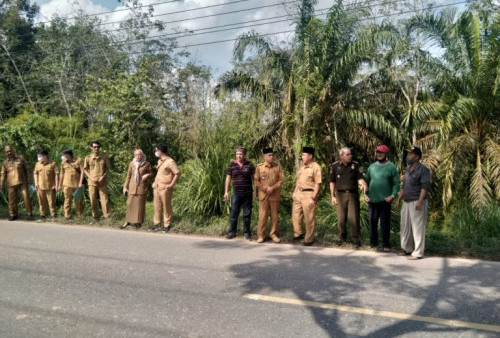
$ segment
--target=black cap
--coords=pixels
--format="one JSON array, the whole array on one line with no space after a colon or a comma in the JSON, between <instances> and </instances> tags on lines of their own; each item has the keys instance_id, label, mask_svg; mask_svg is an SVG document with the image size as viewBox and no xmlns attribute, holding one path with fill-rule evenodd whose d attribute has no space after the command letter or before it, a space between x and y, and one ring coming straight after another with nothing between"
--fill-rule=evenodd
<instances>
[{"instance_id":1,"label":"black cap","mask_svg":"<svg viewBox=\"0 0 500 338\"><path fill-rule=\"evenodd\" d=\"M270 147L268 148L264 148L262 151L263 154L266 154L273 153L273 149Z\"/></svg>"},{"instance_id":2,"label":"black cap","mask_svg":"<svg viewBox=\"0 0 500 338\"><path fill-rule=\"evenodd\" d=\"M420 147L416 146L411 146L411 148L406 150L410 153L413 153L421 157L422 157L422 152Z\"/></svg>"},{"instance_id":3,"label":"black cap","mask_svg":"<svg viewBox=\"0 0 500 338\"><path fill-rule=\"evenodd\" d=\"M314 155L315 149L316 148L310 147L303 147L302 149L302 153L307 153L313 155Z\"/></svg>"}]
</instances>

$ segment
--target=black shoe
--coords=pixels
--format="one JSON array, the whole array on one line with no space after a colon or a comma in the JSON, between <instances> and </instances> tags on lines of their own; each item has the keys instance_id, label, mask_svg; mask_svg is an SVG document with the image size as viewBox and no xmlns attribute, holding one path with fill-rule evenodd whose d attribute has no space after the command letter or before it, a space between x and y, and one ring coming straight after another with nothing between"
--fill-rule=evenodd
<instances>
[{"instance_id":1,"label":"black shoe","mask_svg":"<svg viewBox=\"0 0 500 338\"><path fill-rule=\"evenodd\" d=\"M293 238L294 241L298 241L304 239L304 234L299 235L294 237Z\"/></svg>"},{"instance_id":2,"label":"black shoe","mask_svg":"<svg viewBox=\"0 0 500 338\"><path fill-rule=\"evenodd\" d=\"M232 239L236 237L237 236L233 233L229 233L226 235L226 239Z\"/></svg>"},{"instance_id":3,"label":"black shoe","mask_svg":"<svg viewBox=\"0 0 500 338\"><path fill-rule=\"evenodd\" d=\"M314 242L315 241L310 241L312 242L303 242L303 244L301 245L306 246L312 246Z\"/></svg>"},{"instance_id":4,"label":"black shoe","mask_svg":"<svg viewBox=\"0 0 500 338\"><path fill-rule=\"evenodd\" d=\"M250 241L252 240L251 235L249 234L244 234L244 236L245 240Z\"/></svg>"},{"instance_id":5,"label":"black shoe","mask_svg":"<svg viewBox=\"0 0 500 338\"><path fill-rule=\"evenodd\" d=\"M337 241L336 241L335 245L338 247L342 246L344 241L343 240L339 240Z\"/></svg>"},{"instance_id":6,"label":"black shoe","mask_svg":"<svg viewBox=\"0 0 500 338\"><path fill-rule=\"evenodd\" d=\"M136 229L138 229L142 227L142 224L140 223L136 223L135 225Z\"/></svg>"},{"instance_id":7,"label":"black shoe","mask_svg":"<svg viewBox=\"0 0 500 338\"><path fill-rule=\"evenodd\" d=\"M11 221L13 221L17 219L19 217L16 215L14 216L10 216L8 220Z\"/></svg>"},{"instance_id":8,"label":"black shoe","mask_svg":"<svg viewBox=\"0 0 500 338\"><path fill-rule=\"evenodd\" d=\"M165 234L169 232L170 231L170 227L163 227L162 232L163 233Z\"/></svg>"},{"instance_id":9,"label":"black shoe","mask_svg":"<svg viewBox=\"0 0 500 338\"><path fill-rule=\"evenodd\" d=\"M158 230L159 226L160 225L154 225L148 228L148 232L153 232Z\"/></svg>"},{"instance_id":10,"label":"black shoe","mask_svg":"<svg viewBox=\"0 0 500 338\"><path fill-rule=\"evenodd\" d=\"M378 246L378 244L370 244L369 247L371 249L377 248Z\"/></svg>"},{"instance_id":11,"label":"black shoe","mask_svg":"<svg viewBox=\"0 0 500 338\"><path fill-rule=\"evenodd\" d=\"M42 222L47 218L44 216L40 216L37 220L37 222Z\"/></svg>"},{"instance_id":12,"label":"black shoe","mask_svg":"<svg viewBox=\"0 0 500 338\"><path fill-rule=\"evenodd\" d=\"M30 220L34 218L33 213L31 213L27 215L27 218Z\"/></svg>"},{"instance_id":13,"label":"black shoe","mask_svg":"<svg viewBox=\"0 0 500 338\"><path fill-rule=\"evenodd\" d=\"M361 245L361 242L355 242L354 245L354 249L360 249Z\"/></svg>"},{"instance_id":14,"label":"black shoe","mask_svg":"<svg viewBox=\"0 0 500 338\"><path fill-rule=\"evenodd\" d=\"M383 247L382 250L384 252L390 252L391 251L390 247Z\"/></svg>"},{"instance_id":15,"label":"black shoe","mask_svg":"<svg viewBox=\"0 0 500 338\"><path fill-rule=\"evenodd\" d=\"M98 223L98 220L97 219L94 219L88 224L93 225L94 225Z\"/></svg>"},{"instance_id":16,"label":"black shoe","mask_svg":"<svg viewBox=\"0 0 500 338\"><path fill-rule=\"evenodd\" d=\"M125 223L119 227L121 228L119 229L124 229L128 227L130 224L131 223L127 222Z\"/></svg>"},{"instance_id":17,"label":"black shoe","mask_svg":"<svg viewBox=\"0 0 500 338\"><path fill-rule=\"evenodd\" d=\"M398 252L397 255L400 256L407 256L411 255L411 252L407 252L402 250Z\"/></svg>"},{"instance_id":18,"label":"black shoe","mask_svg":"<svg viewBox=\"0 0 500 338\"><path fill-rule=\"evenodd\" d=\"M69 217L64 219L68 222L72 222L73 220L73 218Z\"/></svg>"}]
</instances>

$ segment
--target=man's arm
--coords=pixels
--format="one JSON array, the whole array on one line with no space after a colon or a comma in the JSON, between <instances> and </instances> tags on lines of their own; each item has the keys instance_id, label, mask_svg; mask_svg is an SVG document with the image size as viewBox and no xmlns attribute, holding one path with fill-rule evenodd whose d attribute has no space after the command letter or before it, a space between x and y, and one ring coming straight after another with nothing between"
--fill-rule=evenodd
<instances>
[{"instance_id":1,"label":"man's arm","mask_svg":"<svg viewBox=\"0 0 500 338\"><path fill-rule=\"evenodd\" d=\"M330 191L331 201L332 205L336 205L337 203L335 193L335 189L336 183L334 182L330 182L329 187L330 187Z\"/></svg>"},{"instance_id":2,"label":"man's arm","mask_svg":"<svg viewBox=\"0 0 500 338\"><path fill-rule=\"evenodd\" d=\"M226 175L224 195L224 199L227 200L228 198L228 192L231 181L231 177L230 175Z\"/></svg>"}]
</instances>

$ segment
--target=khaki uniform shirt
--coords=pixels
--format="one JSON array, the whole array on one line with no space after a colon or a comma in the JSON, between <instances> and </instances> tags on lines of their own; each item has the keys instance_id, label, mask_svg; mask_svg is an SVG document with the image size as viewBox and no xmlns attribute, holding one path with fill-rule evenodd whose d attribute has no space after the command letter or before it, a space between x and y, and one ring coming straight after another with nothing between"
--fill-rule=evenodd
<instances>
[{"instance_id":1,"label":"khaki uniform shirt","mask_svg":"<svg viewBox=\"0 0 500 338\"><path fill-rule=\"evenodd\" d=\"M62 162L61 167L61 175L64 175L63 182L62 182L64 187L78 188L79 185L81 172L83 171L83 164L81 158L77 158L70 161L66 161Z\"/></svg>"},{"instance_id":2,"label":"khaki uniform shirt","mask_svg":"<svg viewBox=\"0 0 500 338\"><path fill-rule=\"evenodd\" d=\"M107 156L100 153L98 157L92 154L85 157L84 165L83 168L91 175L89 176L99 178L108 173L110 169L110 164ZM100 183L96 183L89 179L88 180L88 186L99 186L99 185L103 186L107 184L107 174Z\"/></svg>"},{"instance_id":3,"label":"khaki uniform shirt","mask_svg":"<svg viewBox=\"0 0 500 338\"><path fill-rule=\"evenodd\" d=\"M34 175L38 175L38 185L41 190L50 190L55 188L56 182L56 174L59 174L59 169L56 164L56 163L52 161L48 161L47 163L37 162L34 169Z\"/></svg>"},{"instance_id":4,"label":"khaki uniform shirt","mask_svg":"<svg viewBox=\"0 0 500 338\"><path fill-rule=\"evenodd\" d=\"M0 181L1 185L6 181L8 187L15 186L28 183L29 167L25 159L22 155L17 155L12 159L6 159L2 164L0 177Z\"/></svg>"},{"instance_id":5,"label":"khaki uniform shirt","mask_svg":"<svg viewBox=\"0 0 500 338\"><path fill-rule=\"evenodd\" d=\"M303 164L300 166L296 176L299 190L310 189L314 189L316 185L322 183L322 178L321 169L320 165L315 162L310 162L307 166Z\"/></svg>"},{"instance_id":6,"label":"khaki uniform shirt","mask_svg":"<svg viewBox=\"0 0 500 338\"><path fill-rule=\"evenodd\" d=\"M163 190L167 188L167 187L172 181L175 175L179 173L179 170L175 162L172 158L168 157L164 160L159 159L157 167L157 172L153 186L154 189Z\"/></svg>"},{"instance_id":7,"label":"khaki uniform shirt","mask_svg":"<svg viewBox=\"0 0 500 338\"><path fill-rule=\"evenodd\" d=\"M142 177L147 174L152 174L153 172L150 163L146 161L139 167L138 172L138 183L135 176L136 171L136 167L133 160L129 165L125 182L124 188L128 189L128 193L132 195L143 195L147 194L148 184L142 181Z\"/></svg>"},{"instance_id":8,"label":"khaki uniform shirt","mask_svg":"<svg viewBox=\"0 0 500 338\"><path fill-rule=\"evenodd\" d=\"M254 175L254 183L258 191L258 196L259 200L263 200L267 198L271 201L280 201L280 190L283 185L283 172L281 166L274 162L270 165L266 163L258 164L256 171ZM271 187L275 190L269 195L268 195L265 190L266 187Z\"/></svg>"}]
</instances>

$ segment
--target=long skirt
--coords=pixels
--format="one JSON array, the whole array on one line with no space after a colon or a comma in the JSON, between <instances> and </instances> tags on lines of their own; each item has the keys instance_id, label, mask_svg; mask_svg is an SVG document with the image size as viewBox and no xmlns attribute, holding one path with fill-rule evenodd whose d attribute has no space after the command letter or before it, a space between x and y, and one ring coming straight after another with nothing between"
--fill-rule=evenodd
<instances>
[{"instance_id":1,"label":"long skirt","mask_svg":"<svg viewBox=\"0 0 500 338\"><path fill-rule=\"evenodd\" d=\"M145 216L145 211L146 195L133 195L129 194L127 199L126 222L134 224L134 223L138 223L143 224Z\"/></svg>"}]
</instances>

